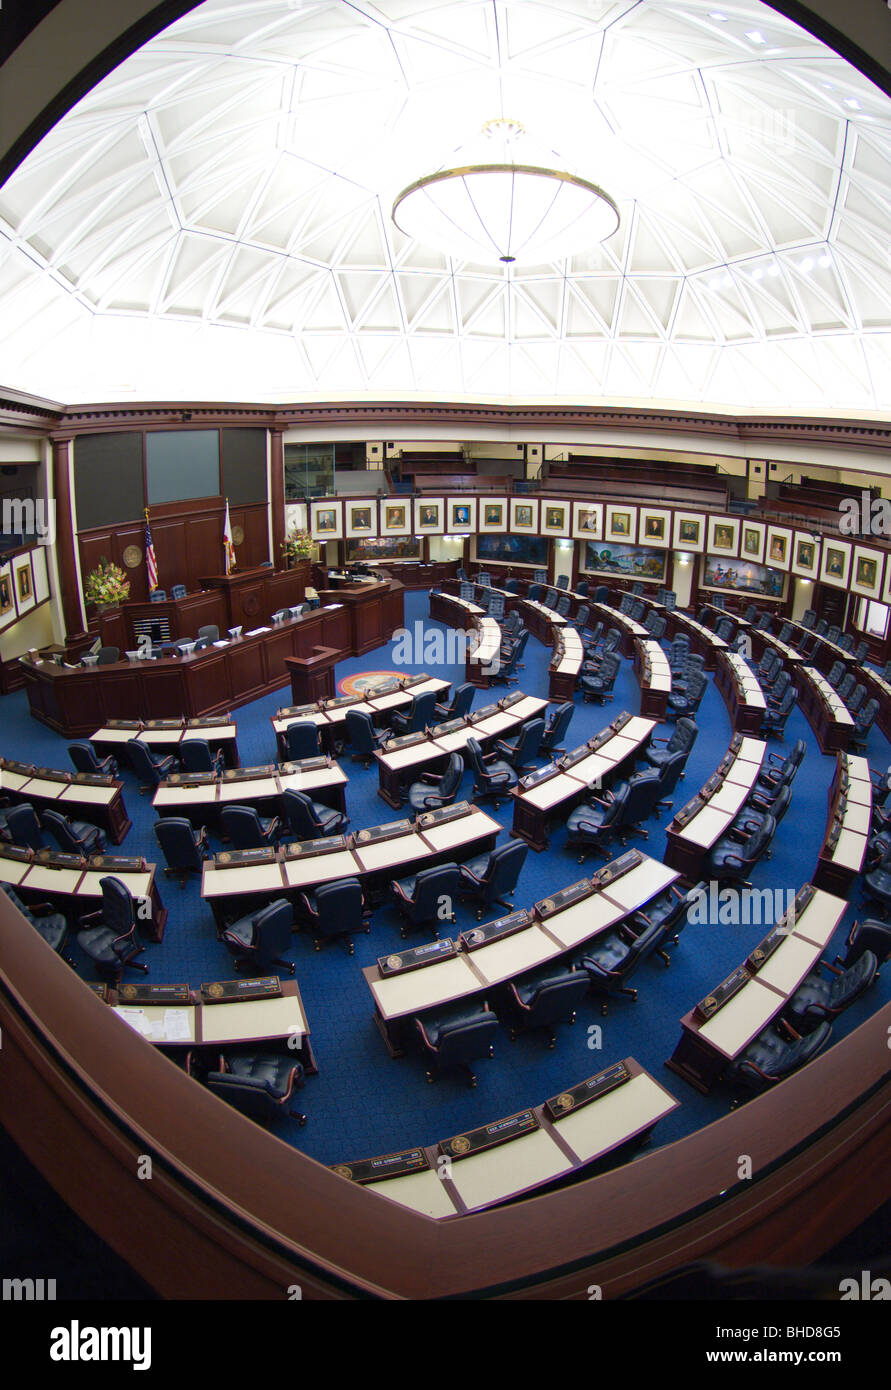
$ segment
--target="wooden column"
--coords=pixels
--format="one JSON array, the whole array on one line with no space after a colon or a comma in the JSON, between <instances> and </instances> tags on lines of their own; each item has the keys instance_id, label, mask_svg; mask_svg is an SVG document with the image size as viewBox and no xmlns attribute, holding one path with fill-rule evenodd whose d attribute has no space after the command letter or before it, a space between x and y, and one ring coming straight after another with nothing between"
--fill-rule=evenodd
<instances>
[{"instance_id":1,"label":"wooden column","mask_svg":"<svg viewBox=\"0 0 891 1390\"><path fill-rule=\"evenodd\" d=\"M283 460L283 432L278 429L270 429L270 478L269 501L271 514L272 553L270 557L275 568L279 568L284 564L281 547L285 537L285 510Z\"/></svg>"},{"instance_id":2,"label":"wooden column","mask_svg":"<svg viewBox=\"0 0 891 1390\"><path fill-rule=\"evenodd\" d=\"M67 641L80 640L85 636L79 594L75 549L77 543L74 529L72 499L69 477L69 459L71 438L53 438L53 493L56 503L56 549L61 587L62 610Z\"/></svg>"}]
</instances>

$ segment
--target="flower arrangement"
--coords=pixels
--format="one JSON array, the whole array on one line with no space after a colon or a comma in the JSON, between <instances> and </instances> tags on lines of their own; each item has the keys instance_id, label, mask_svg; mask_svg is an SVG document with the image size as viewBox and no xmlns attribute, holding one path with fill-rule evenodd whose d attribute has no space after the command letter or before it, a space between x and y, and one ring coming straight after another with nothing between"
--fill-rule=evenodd
<instances>
[{"instance_id":1,"label":"flower arrangement","mask_svg":"<svg viewBox=\"0 0 891 1390\"><path fill-rule=\"evenodd\" d=\"M284 555L292 560L303 560L311 557L314 543L309 530L294 528L288 534L281 546Z\"/></svg>"},{"instance_id":2,"label":"flower arrangement","mask_svg":"<svg viewBox=\"0 0 891 1390\"><path fill-rule=\"evenodd\" d=\"M108 562L103 555L95 569L88 575L84 587L84 595L86 602L98 605L109 605L119 603L129 598L130 590L130 582L120 568L112 562Z\"/></svg>"}]
</instances>

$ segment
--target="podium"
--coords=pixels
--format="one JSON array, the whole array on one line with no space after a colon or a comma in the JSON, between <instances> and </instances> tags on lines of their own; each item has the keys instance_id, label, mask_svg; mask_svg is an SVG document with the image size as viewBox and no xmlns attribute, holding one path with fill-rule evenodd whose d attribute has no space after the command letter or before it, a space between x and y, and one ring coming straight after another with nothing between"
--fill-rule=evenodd
<instances>
[{"instance_id":1,"label":"podium","mask_svg":"<svg viewBox=\"0 0 891 1390\"><path fill-rule=\"evenodd\" d=\"M311 655L304 657L285 657L285 665L290 675L293 702L298 705L313 703L335 696L334 667L343 654L338 649L324 646L315 646Z\"/></svg>"},{"instance_id":2,"label":"podium","mask_svg":"<svg viewBox=\"0 0 891 1390\"><path fill-rule=\"evenodd\" d=\"M304 570L275 571L269 564L253 568L224 575L202 576L200 582L205 590L218 590L222 595L226 608L226 627L243 626L248 628L267 623L273 611L300 603L304 596Z\"/></svg>"}]
</instances>

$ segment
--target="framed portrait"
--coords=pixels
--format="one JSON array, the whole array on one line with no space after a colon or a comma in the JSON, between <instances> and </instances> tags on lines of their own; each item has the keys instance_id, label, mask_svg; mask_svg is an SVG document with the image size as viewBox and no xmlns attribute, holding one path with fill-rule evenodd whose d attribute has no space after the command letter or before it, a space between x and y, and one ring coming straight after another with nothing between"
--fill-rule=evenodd
<instances>
[{"instance_id":1,"label":"framed portrait","mask_svg":"<svg viewBox=\"0 0 891 1390\"><path fill-rule=\"evenodd\" d=\"M820 555L820 538L805 532L794 532L791 569L793 574L805 578L816 579L818 574Z\"/></svg>"},{"instance_id":2,"label":"framed portrait","mask_svg":"<svg viewBox=\"0 0 891 1390\"><path fill-rule=\"evenodd\" d=\"M538 520L539 498L511 498L510 503L510 528L512 532L537 533L538 529Z\"/></svg>"},{"instance_id":3,"label":"framed portrait","mask_svg":"<svg viewBox=\"0 0 891 1390\"><path fill-rule=\"evenodd\" d=\"M13 581L15 605L19 616L28 611L35 606L35 599L30 556L26 554L13 558Z\"/></svg>"},{"instance_id":4,"label":"framed portrait","mask_svg":"<svg viewBox=\"0 0 891 1390\"><path fill-rule=\"evenodd\" d=\"M570 504L566 502L555 502L544 498L541 502L541 534L568 538L570 534Z\"/></svg>"},{"instance_id":5,"label":"framed portrait","mask_svg":"<svg viewBox=\"0 0 891 1390\"><path fill-rule=\"evenodd\" d=\"M507 531L508 504L506 498L487 498L479 498L479 511L478 528L479 532L503 534Z\"/></svg>"},{"instance_id":6,"label":"framed portrait","mask_svg":"<svg viewBox=\"0 0 891 1390\"><path fill-rule=\"evenodd\" d=\"M850 587L852 591L864 597L877 600L881 594L884 564L884 552L857 545L854 549Z\"/></svg>"},{"instance_id":7,"label":"framed portrait","mask_svg":"<svg viewBox=\"0 0 891 1390\"><path fill-rule=\"evenodd\" d=\"M381 536L394 535L407 535L411 533L411 505L406 501L393 502L384 500L381 504L381 521L380 532Z\"/></svg>"},{"instance_id":8,"label":"framed portrait","mask_svg":"<svg viewBox=\"0 0 891 1390\"><path fill-rule=\"evenodd\" d=\"M641 508L639 526L639 540L641 545L666 549L670 547L671 541L671 512L663 509Z\"/></svg>"},{"instance_id":9,"label":"framed portrait","mask_svg":"<svg viewBox=\"0 0 891 1390\"><path fill-rule=\"evenodd\" d=\"M443 498L424 497L415 499L414 506L414 534L442 534L445 528L444 523L445 510Z\"/></svg>"},{"instance_id":10,"label":"framed portrait","mask_svg":"<svg viewBox=\"0 0 891 1390\"><path fill-rule=\"evenodd\" d=\"M598 540L603 539L603 504L580 501L573 501L573 537L577 539Z\"/></svg>"},{"instance_id":11,"label":"framed portrait","mask_svg":"<svg viewBox=\"0 0 891 1390\"><path fill-rule=\"evenodd\" d=\"M821 558L820 580L835 587L844 588L848 587L851 557L851 547L847 542L824 539Z\"/></svg>"},{"instance_id":12,"label":"framed portrait","mask_svg":"<svg viewBox=\"0 0 891 1390\"><path fill-rule=\"evenodd\" d=\"M377 536L377 508L373 500L357 502L346 502L347 513L346 534L347 538L356 538L366 536Z\"/></svg>"},{"instance_id":13,"label":"framed portrait","mask_svg":"<svg viewBox=\"0 0 891 1390\"><path fill-rule=\"evenodd\" d=\"M675 549L697 553L702 553L705 547L704 524L705 518L703 514L687 513L675 511L674 516L674 527L673 544Z\"/></svg>"},{"instance_id":14,"label":"framed portrait","mask_svg":"<svg viewBox=\"0 0 891 1390\"><path fill-rule=\"evenodd\" d=\"M738 550L739 536L739 520L723 516L713 516L709 518L708 537L708 551L713 554L736 555Z\"/></svg>"},{"instance_id":15,"label":"framed portrait","mask_svg":"<svg viewBox=\"0 0 891 1390\"><path fill-rule=\"evenodd\" d=\"M637 520L637 508L620 505L607 504L606 511L605 540L617 540L623 543L632 543L636 540Z\"/></svg>"},{"instance_id":16,"label":"framed portrait","mask_svg":"<svg viewBox=\"0 0 891 1390\"><path fill-rule=\"evenodd\" d=\"M10 619L14 616L15 610L14 606L11 567L7 565L0 568L0 622L9 615Z\"/></svg>"},{"instance_id":17,"label":"framed portrait","mask_svg":"<svg viewBox=\"0 0 891 1390\"><path fill-rule=\"evenodd\" d=\"M447 514L446 533L451 534L475 532L476 528L477 497L465 497L461 498L449 497L447 503Z\"/></svg>"},{"instance_id":18,"label":"framed portrait","mask_svg":"<svg viewBox=\"0 0 891 1390\"><path fill-rule=\"evenodd\" d=\"M763 561L764 553L766 527L761 523L743 520L741 526L739 557L753 564L759 564Z\"/></svg>"},{"instance_id":19,"label":"framed portrait","mask_svg":"<svg viewBox=\"0 0 891 1390\"><path fill-rule=\"evenodd\" d=\"M310 529L312 538L318 541L324 541L343 538L342 505L340 501L325 500L318 502L312 502L310 507L311 517Z\"/></svg>"},{"instance_id":20,"label":"framed portrait","mask_svg":"<svg viewBox=\"0 0 891 1390\"><path fill-rule=\"evenodd\" d=\"M791 529L773 526L768 526L767 531L765 553L765 564L780 569L790 569L793 535Z\"/></svg>"}]
</instances>

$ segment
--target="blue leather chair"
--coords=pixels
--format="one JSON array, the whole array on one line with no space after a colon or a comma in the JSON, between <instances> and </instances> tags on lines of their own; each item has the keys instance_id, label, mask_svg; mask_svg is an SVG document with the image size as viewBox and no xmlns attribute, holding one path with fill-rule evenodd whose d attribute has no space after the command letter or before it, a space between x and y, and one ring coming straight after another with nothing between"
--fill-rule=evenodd
<instances>
[{"instance_id":1,"label":"blue leather chair","mask_svg":"<svg viewBox=\"0 0 891 1390\"><path fill-rule=\"evenodd\" d=\"M508 763L498 759L496 754L483 755L481 747L476 739L468 738L466 746L467 758L474 775L473 796L482 798L493 797L497 809L499 798L504 798L518 782L518 775Z\"/></svg>"},{"instance_id":2,"label":"blue leather chair","mask_svg":"<svg viewBox=\"0 0 891 1390\"><path fill-rule=\"evenodd\" d=\"M494 902L509 912L513 910L512 898L528 852L528 845L518 840L514 840L485 854L460 865L461 895L477 902L477 919L481 920L486 909Z\"/></svg>"},{"instance_id":3,"label":"blue leather chair","mask_svg":"<svg viewBox=\"0 0 891 1390\"><path fill-rule=\"evenodd\" d=\"M119 660L119 648L109 645L100 647L97 657L97 665L114 664Z\"/></svg>"},{"instance_id":4,"label":"blue leather chair","mask_svg":"<svg viewBox=\"0 0 891 1390\"><path fill-rule=\"evenodd\" d=\"M218 775L222 772L225 764L224 754L221 749L214 753L206 739L190 737L182 740L179 746L182 769L186 772L211 772Z\"/></svg>"},{"instance_id":5,"label":"blue leather chair","mask_svg":"<svg viewBox=\"0 0 891 1390\"><path fill-rule=\"evenodd\" d=\"M566 702L557 706L550 715L542 737L538 753L542 756L546 755L561 754L565 751L564 742L566 734L574 712L574 706L572 702Z\"/></svg>"},{"instance_id":6,"label":"blue leather chair","mask_svg":"<svg viewBox=\"0 0 891 1390\"><path fill-rule=\"evenodd\" d=\"M755 784L757 794L769 800L775 797L783 786L791 784L806 753L806 745L804 740L798 740L786 756L775 753L769 753L767 763L762 767Z\"/></svg>"},{"instance_id":7,"label":"blue leather chair","mask_svg":"<svg viewBox=\"0 0 891 1390\"><path fill-rule=\"evenodd\" d=\"M604 1016L607 1012L607 997L620 994L636 1003L638 991L626 983L629 976L648 956L658 949L663 938L663 932L660 924L654 924L637 935L627 922L593 940L577 963L587 974L590 987L594 993L602 996L601 1011Z\"/></svg>"},{"instance_id":8,"label":"blue leather chair","mask_svg":"<svg viewBox=\"0 0 891 1390\"><path fill-rule=\"evenodd\" d=\"M851 745L862 753L865 752L869 733L875 721L879 706L878 701L873 697L863 705L856 715L855 724L851 736Z\"/></svg>"},{"instance_id":9,"label":"blue leather chair","mask_svg":"<svg viewBox=\"0 0 891 1390\"><path fill-rule=\"evenodd\" d=\"M677 752L682 751L688 755L692 749L699 732L697 724L689 718L679 718L670 739L651 739L644 751L644 757L651 766L662 769Z\"/></svg>"},{"instance_id":10,"label":"blue leather chair","mask_svg":"<svg viewBox=\"0 0 891 1390\"><path fill-rule=\"evenodd\" d=\"M547 1032L549 1049L556 1046L556 1025L561 1023L574 1024L578 1008L589 989L589 980L586 972L571 966L562 969L552 964L526 977L508 983L506 995L511 1041L515 1040L519 1033L542 1029Z\"/></svg>"},{"instance_id":11,"label":"blue leather chair","mask_svg":"<svg viewBox=\"0 0 891 1390\"><path fill-rule=\"evenodd\" d=\"M865 948L851 967L841 970L823 961L818 962L818 967L810 973L789 1000L783 1014L799 1034L808 1034L823 1022L832 1022L873 984L878 974L878 960L870 950ZM834 977L827 981L818 974L821 965Z\"/></svg>"},{"instance_id":12,"label":"blue leather chair","mask_svg":"<svg viewBox=\"0 0 891 1390\"><path fill-rule=\"evenodd\" d=\"M358 878L350 877L319 886L313 893L303 893L300 900L303 911L316 938L315 949L319 952L323 940L346 938L349 955L354 953L354 944L350 938L354 933L370 933L370 914L363 897L361 884Z\"/></svg>"},{"instance_id":13,"label":"blue leather chair","mask_svg":"<svg viewBox=\"0 0 891 1390\"><path fill-rule=\"evenodd\" d=\"M116 760L110 755L100 760L95 750L90 742L84 740L76 742L69 746L68 753L77 772L89 775L98 775L116 777L118 773Z\"/></svg>"},{"instance_id":14,"label":"blue leather chair","mask_svg":"<svg viewBox=\"0 0 891 1390\"><path fill-rule=\"evenodd\" d=\"M425 1058L427 1080L432 1083L443 1071L455 1067L467 1069L471 1086L476 1086L476 1077L469 1064L480 1058L494 1056L494 1039L498 1032L498 1021L485 1002L480 1006L464 1004L434 1017L414 1018L414 1025Z\"/></svg>"},{"instance_id":15,"label":"blue leather chair","mask_svg":"<svg viewBox=\"0 0 891 1390\"><path fill-rule=\"evenodd\" d=\"M293 1092L304 1084L304 1067L290 1056L272 1053L248 1053L220 1057L220 1070L209 1072L205 1079L207 1087L215 1094L250 1118L267 1125L271 1120L286 1116L297 1119L302 1127L306 1122L306 1115L291 1108L290 1103Z\"/></svg>"},{"instance_id":16,"label":"blue leather chair","mask_svg":"<svg viewBox=\"0 0 891 1390\"><path fill-rule=\"evenodd\" d=\"M777 824L770 815L765 815L758 826L750 832L742 830L733 831L719 838L707 857L703 872L706 877L712 877L721 883L744 881L761 855L768 851Z\"/></svg>"},{"instance_id":17,"label":"blue leather chair","mask_svg":"<svg viewBox=\"0 0 891 1390\"><path fill-rule=\"evenodd\" d=\"M469 681L458 686L454 693L452 700L449 704L434 704L434 710L437 720L445 721L464 717L469 713L474 699L475 687Z\"/></svg>"},{"instance_id":18,"label":"blue leather chair","mask_svg":"<svg viewBox=\"0 0 891 1390\"><path fill-rule=\"evenodd\" d=\"M317 726L310 720L298 720L289 725L286 732L287 740L287 756L289 760L294 761L318 756L320 752L320 740Z\"/></svg>"},{"instance_id":19,"label":"blue leather chair","mask_svg":"<svg viewBox=\"0 0 891 1390\"><path fill-rule=\"evenodd\" d=\"M20 803L9 808L5 813L7 829L13 843L17 845L38 851L44 848L44 840L40 822L31 803Z\"/></svg>"},{"instance_id":20,"label":"blue leather chair","mask_svg":"<svg viewBox=\"0 0 891 1390\"><path fill-rule=\"evenodd\" d=\"M762 719L761 733L764 737L774 734L782 739L786 723L795 704L795 690L790 686L786 691L780 704L776 709L768 709Z\"/></svg>"},{"instance_id":21,"label":"blue leather chair","mask_svg":"<svg viewBox=\"0 0 891 1390\"><path fill-rule=\"evenodd\" d=\"M164 872L167 877L178 877L183 888L190 873L201 873L204 861L208 856L206 831L203 827L196 830L187 818L165 817L155 823L154 832L167 862Z\"/></svg>"},{"instance_id":22,"label":"blue leather chair","mask_svg":"<svg viewBox=\"0 0 891 1390\"><path fill-rule=\"evenodd\" d=\"M349 818L343 813L311 798L306 794L293 789L287 789L282 795L281 802L283 815L291 834L299 840L310 840L340 834L349 822Z\"/></svg>"},{"instance_id":23,"label":"blue leather chair","mask_svg":"<svg viewBox=\"0 0 891 1390\"><path fill-rule=\"evenodd\" d=\"M451 753L445 771L441 777L431 776L425 777L409 786L408 801L415 813L420 813L452 804L456 798L464 772L464 760L458 753Z\"/></svg>"},{"instance_id":24,"label":"blue leather chair","mask_svg":"<svg viewBox=\"0 0 891 1390\"><path fill-rule=\"evenodd\" d=\"M266 847L275 841L281 829L280 817L261 817L253 806L231 804L223 807L220 816L223 838L229 840L236 850L246 850Z\"/></svg>"},{"instance_id":25,"label":"blue leather chair","mask_svg":"<svg viewBox=\"0 0 891 1390\"><path fill-rule=\"evenodd\" d=\"M862 921L855 921L846 940L847 949L844 957L836 956L836 964L840 963L846 968L853 966L865 952L870 951L875 957L879 967L891 957L891 924L873 919L866 919Z\"/></svg>"},{"instance_id":26,"label":"blue leather chair","mask_svg":"<svg viewBox=\"0 0 891 1390\"><path fill-rule=\"evenodd\" d=\"M62 852L82 855L87 857L93 854L102 854L105 849L105 836L102 830L89 822L67 818L55 810L48 809L43 812L42 827L53 835Z\"/></svg>"},{"instance_id":27,"label":"blue leather chair","mask_svg":"<svg viewBox=\"0 0 891 1390\"><path fill-rule=\"evenodd\" d=\"M699 707L708 684L707 679L702 673L694 670L691 676L684 694L674 688L668 698L666 713L666 719L670 720L685 716L693 718Z\"/></svg>"},{"instance_id":28,"label":"blue leather chair","mask_svg":"<svg viewBox=\"0 0 891 1390\"><path fill-rule=\"evenodd\" d=\"M770 1024L725 1071L724 1079L742 1092L759 1093L771 1088L787 1076L800 1069L826 1046L831 1034L831 1023L820 1024L809 1036L792 1038L780 1021L779 1025Z\"/></svg>"},{"instance_id":29,"label":"blue leather chair","mask_svg":"<svg viewBox=\"0 0 891 1390\"><path fill-rule=\"evenodd\" d=\"M364 712L347 709L345 719L346 737L352 748L351 757L352 761L362 761L367 769L384 741L392 736L392 731L388 728L377 732L374 728L370 715Z\"/></svg>"},{"instance_id":30,"label":"blue leather chair","mask_svg":"<svg viewBox=\"0 0 891 1390\"><path fill-rule=\"evenodd\" d=\"M411 928L427 926L433 930L434 936L438 936L438 921L455 921L454 907L461 885L457 863L447 863L421 870L418 874L391 881L390 887L394 902L405 920L400 932L404 938Z\"/></svg>"},{"instance_id":31,"label":"blue leather chair","mask_svg":"<svg viewBox=\"0 0 891 1390\"><path fill-rule=\"evenodd\" d=\"M511 767L521 774L535 765L534 761L539 753L545 729L545 720L539 717L528 721L522 727L518 736L512 740L496 740L495 749Z\"/></svg>"},{"instance_id":32,"label":"blue leather chair","mask_svg":"<svg viewBox=\"0 0 891 1390\"><path fill-rule=\"evenodd\" d=\"M592 798L578 806L571 812L567 821L568 834L566 848L580 850L577 863L582 864L593 849L605 854L607 842L618 833L622 815L630 790L628 782L618 782L614 788L607 790L602 798Z\"/></svg>"},{"instance_id":33,"label":"blue leather chair","mask_svg":"<svg viewBox=\"0 0 891 1390\"><path fill-rule=\"evenodd\" d=\"M161 779L179 770L180 765L175 756L152 753L148 746L135 736L127 741L129 763L140 780L140 793L157 788Z\"/></svg>"},{"instance_id":34,"label":"blue leather chair","mask_svg":"<svg viewBox=\"0 0 891 1390\"><path fill-rule=\"evenodd\" d=\"M863 875L863 893L867 901L872 901L878 904L882 917L887 916L888 909L891 904L891 850L889 850L871 870Z\"/></svg>"},{"instance_id":35,"label":"blue leather chair","mask_svg":"<svg viewBox=\"0 0 891 1390\"><path fill-rule=\"evenodd\" d=\"M278 966L293 976L296 968L294 964L282 958L282 953L291 948L294 917L292 905L285 899L276 899L259 910L228 925L220 932L220 938L232 953L235 970L246 968L256 975L271 974L273 966Z\"/></svg>"},{"instance_id":36,"label":"blue leather chair","mask_svg":"<svg viewBox=\"0 0 891 1390\"><path fill-rule=\"evenodd\" d=\"M602 704L613 699L612 691L621 665L621 658L613 652L609 652L603 659L596 674L583 674L580 678L579 684L583 694L584 702L595 701Z\"/></svg>"},{"instance_id":37,"label":"blue leather chair","mask_svg":"<svg viewBox=\"0 0 891 1390\"><path fill-rule=\"evenodd\" d=\"M134 958L146 949L137 941L135 902L129 890L121 880L112 876L106 876L99 881L103 900L101 909L82 918L80 922L81 929L77 934L77 943L100 972L117 985L125 968L132 968L148 974L148 966Z\"/></svg>"},{"instance_id":38,"label":"blue leather chair","mask_svg":"<svg viewBox=\"0 0 891 1390\"><path fill-rule=\"evenodd\" d=\"M394 734L401 735L422 730L435 723L435 712L436 696L435 691L427 691L413 698L409 710L404 713L395 710L392 717Z\"/></svg>"},{"instance_id":39,"label":"blue leather chair","mask_svg":"<svg viewBox=\"0 0 891 1390\"><path fill-rule=\"evenodd\" d=\"M68 937L68 923L63 913L56 911L51 903L26 904L10 885L2 884L7 896L20 913L28 920L50 948L73 966L73 962L66 952Z\"/></svg>"}]
</instances>

